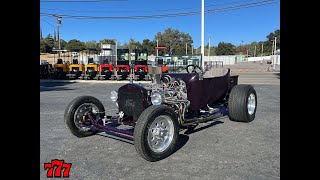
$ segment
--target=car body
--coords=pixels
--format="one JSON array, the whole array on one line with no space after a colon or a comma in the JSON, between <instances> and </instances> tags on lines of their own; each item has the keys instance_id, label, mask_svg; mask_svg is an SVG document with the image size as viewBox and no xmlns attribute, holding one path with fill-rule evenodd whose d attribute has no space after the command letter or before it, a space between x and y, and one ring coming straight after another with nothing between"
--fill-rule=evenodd
<instances>
[{"instance_id":1,"label":"car body","mask_svg":"<svg viewBox=\"0 0 320 180\"><path fill-rule=\"evenodd\" d=\"M185 68L188 73L162 73L162 67L149 67L149 72L152 82L146 85L131 83L123 85L117 90L112 91L110 96L111 100L117 104L119 112L115 115L106 115L104 107L99 100L91 96L86 96L78 97L69 104L65 112L65 121L71 132L78 137L82 137L95 134L97 132L103 132L126 139L134 141L135 148L140 156L149 161L158 161L168 156L172 153L177 142L180 129L190 128L194 128L200 123L214 120L220 117L228 115L231 120L243 122L251 122L255 117L257 102L257 96L254 88L250 85L238 85L238 76L230 76L230 69L220 68L203 72L199 66L193 65L189 65ZM116 128L120 125L129 125L132 129L126 129ZM187 68L192 67L192 71ZM199 71L195 71L198 67Z\"/></svg>"}]
</instances>

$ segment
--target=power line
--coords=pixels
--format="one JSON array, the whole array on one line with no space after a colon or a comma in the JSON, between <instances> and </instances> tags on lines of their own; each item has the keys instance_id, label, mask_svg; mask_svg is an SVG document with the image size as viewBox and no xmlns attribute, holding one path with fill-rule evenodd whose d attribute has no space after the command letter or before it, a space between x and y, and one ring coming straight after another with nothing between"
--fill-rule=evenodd
<instances>
[{"instance_id":1,"label":"power line","mask_svg":"<svg viewBox=\"0 0 320 180\"><path fill-rule=\"evenodd\" d=\"M128 10L124 11L120 10L114 11L107 10L109 11L103 10L105 11L93 10L81 10L67 9L49 8L50 9L43 8L39 8L41 9L53 11L57 11L74 12L100 12L117 13L135 12L160 12L173 11L188 10L195 9L199 9L197 8L191 7L187 7L185 8L177 8L165 9L147 10ZM204 7L210 7L226 5L242 3L247 2L253 1L251 0L248 1L233 1L228 3L212 4L207 5Z\"/></svg>"},{"instance_id":2,"label":"power line","mask_svg":"<svg viewBox=\"0 0 320 180\"><path fill-rule=\"evenodd\" d=\"M74 2L115 2L119 1L117 2L124 1L128 1L126 0L45 0L45 1L43 0L39 2L46 3L56 3L54 2L62 3L60 2L64 3L67 2L67 3Z\"/></svg>"},{"instance_id":3,"label":"power line","mask_svg":"<svg viewBox=\"0 0 320 180\"><path fill-rule=\"evenodd\" d=\"M57 15L64 18L83 19L132 19L145 19L162 18L173 17L182 16L186 16L199 14L202 12L198 11L192 11L190 12L184 12L169 14L165 14L137 16L81 16L75 15L59 14L44 13L40 13L40 15L45 16L57 16ZM220 8L206 10L205 13L213 13L239 9L246 8L255 7L270 4L276 2L273 0L264 0L258 2L243 4L235 6Z\"/></svg>"},{"instance_id":4,"label":"power line","mask_svg":"<svg viewBox=\"0 0 320 180\"><path fill-rule=\"evenodd\" d=\"M54 28L56 27L50 23L43 18L41 19L39 20L41 20L52 26Z\"/></svg>"}]
</instances>

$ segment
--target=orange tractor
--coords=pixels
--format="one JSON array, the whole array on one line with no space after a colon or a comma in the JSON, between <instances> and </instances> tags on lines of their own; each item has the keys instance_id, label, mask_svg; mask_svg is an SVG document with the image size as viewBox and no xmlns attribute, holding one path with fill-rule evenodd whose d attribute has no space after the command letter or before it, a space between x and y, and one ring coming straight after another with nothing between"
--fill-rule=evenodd
<instances>
[{"instance_id":1,"label":"orange tractor","mask_svg":"<svg viewBox=\"0 0 320 180\"><path fill-rule=\"evenodd\" d=\"M83 69L84 69L83 65L78 63L78 59L73 59L72 64L69 65L69 72L66 76L70 78L68 79L78 79L81 75L82 77Z\"/></svg>"},{"instance_id":2,"label":"orange tractor","mask_svg":"<svg viewBox=\"0 0 320 180\"><path fill-rule=\"evenodd\" d=\"M68 72L68 65L63 63L63 60L59 58L60 59L58 59L56 64L54 64L53 71L53 79L66 79L66 75Z\"/></svg>"}]
</instances>

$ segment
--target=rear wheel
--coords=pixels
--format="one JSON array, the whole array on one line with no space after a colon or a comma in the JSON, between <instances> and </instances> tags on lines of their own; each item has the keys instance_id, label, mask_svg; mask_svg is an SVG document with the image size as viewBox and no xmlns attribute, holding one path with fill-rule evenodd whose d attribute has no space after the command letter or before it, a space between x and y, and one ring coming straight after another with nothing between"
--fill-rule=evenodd
<instances>
[{"instance_id":1,"label":"rear wheel","mask_svg":"<svg viewBox=\"0 0 320 180\"><path fill-rule=\"evenodd\" d=\"M229 118L234 121L245 122L251 122L255 117L257 105L257 95L255 89L250 85L237 85L232 88L232 89L230 93L228 102Z\"/></svg>"},{"instance_id":2,"label":"rear wheel","mask_svg":"<svg viewBox=\"0 0 320 180\"><path fill-rule=\"evenodd\" d=\"M96 116L102 117L104 116L104 112L105 110L103 105L99 100L94 97L90 96L82 96L75 99L71 102L70 102L65 111L64 116L65 123L72 134L78 137L84 137L89 136L95 134L90 128L91 122L89 118L88 120L88 114L91 114L92 117L98 117Z\"/></svg>"},{"instance_id":3,"label":"rear wheel","mask_svg":"<svg viewBox=\"0 0 320 180\"><path fill-rule=\"evenodd\" d=\"M134 132L134 145L139 155L143 158L149 161L157 161L171 155L178 140L179 130L179 124L178 119L175 112L170 108L161 104L156 106L151 106L142 113L137 121Z\"/></svg>"}]
</instances>

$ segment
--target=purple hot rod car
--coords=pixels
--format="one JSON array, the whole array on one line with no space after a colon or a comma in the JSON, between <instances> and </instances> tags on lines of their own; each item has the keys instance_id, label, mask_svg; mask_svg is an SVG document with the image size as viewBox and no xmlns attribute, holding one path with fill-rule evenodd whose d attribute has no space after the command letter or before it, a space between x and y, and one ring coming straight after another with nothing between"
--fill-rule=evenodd
<instances>
[{"instance_id":1,"label":"purple hot rod car","mask_svg":"<svg viewBox=\"0 0 320 180\"><path fill-rule=\"evenodd\" d=\"M200 123L214 120L219 117L227 115L232 121L248 122L252 121L255 117L257 106L257 95L255 89L250 85L238 85L238 76L230 76L230 69L220 68L214 68L204 73L201 68L195 65L189 65L186 69L188 73L178 73L180 74L168 73L162 74L161 67L149 67L149 73L153 82L146 85L136 84L132 82L122 86L116 91L111 91L111 100L117 104L119 110L117 114L112 116L105 114L105 109L102 103L97 99L91 96L82 96L75 99L66 107L64 118L67 126L73 135L80 137L88 136L100 132L104 132L111 135L133 141L136 150L141 157L149 161L156 161L164 158L168 156L172 153L177 142L180 129L193 128ZM130 128L118 128L122 126L132 127Z\"/></svg>"}]
</instances>

